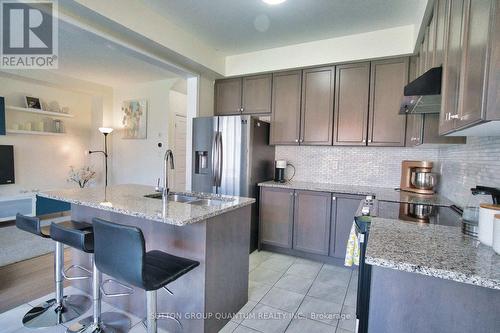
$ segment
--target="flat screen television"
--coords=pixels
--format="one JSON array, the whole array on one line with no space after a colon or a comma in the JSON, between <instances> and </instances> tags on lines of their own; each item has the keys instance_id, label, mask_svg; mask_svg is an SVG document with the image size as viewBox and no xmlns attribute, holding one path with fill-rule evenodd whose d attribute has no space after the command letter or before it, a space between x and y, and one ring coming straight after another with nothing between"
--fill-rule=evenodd
<instances>
[{"instance_id":1,"label":"flat screen television","mask_svg":"<svg viewBox=\"0 0 500 333\"><path fill-rule=\"evenodd\" d=\"M0 145L0 184L12 184L15 182L14 171L14 149L12 145Z\"/></svg>"}]
</instances>

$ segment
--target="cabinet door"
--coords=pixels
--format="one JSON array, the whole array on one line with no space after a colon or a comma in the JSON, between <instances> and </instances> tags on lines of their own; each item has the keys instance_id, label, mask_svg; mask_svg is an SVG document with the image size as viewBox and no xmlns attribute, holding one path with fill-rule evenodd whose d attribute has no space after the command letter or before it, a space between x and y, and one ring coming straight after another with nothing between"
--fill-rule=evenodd
<instances>
[{"instance_id":1,"label":"cabinet door","mask_svg":"<svg viewBox=\"0 0 500 333\"><path fill-rule=\"evenodd\" d=\"M485 83L487 52L488 52L489 32L491 24L490 15L493 9L493 0L465 0L464 17L464 24L463 31L464 35L462 59L461 81L460 94L459 118L457 120L456 127L458 128L481 121L484 117L486 108L486 99L483 99L484 93L487 89ZM499 66L499 64L492 63L492 66Z\"/></svg>"},{"instance_id":2,"label":"cabinet door","mask_svg":"<svg viewBox=\"0 0 500 333\"><path fill-rule=\"evenodd\" d=\"M242 86L242 110L243 114L262 114L271 113L271 103L272 81L272 74L267 74L265 75L261 75L246 77L243 78Z\"/></svg>"},{"instance_id":3,"label":"cabinet door","mask_svg":"<svg viewBox=\"0 0 500 333\"><path fill-rule=\"evenodd\" d=\"M440 126L439 130L440 134L444 134L454 129L458 112L459 90L460 76L462 53L462 21L464 5L464 0L454 0L448 2L447 15L447 36L445 50L445 57L443 69L442 98L442 108L440 114Z\"/></svg>"},{"instance_id":4,"label":"cabinet door","mask_svg":"<svg viewBox=\"0 0 500 333\"><path fill-rule=\"evenodd\" d=\"M215 115L229 115L240 114L241 110L242 78L236 78L232 79L219 80L215 82Z\"/></svg>"},{"instance_id":5,"label":"cabinet door","mask_svg":"<svg viewBox=\"0 0 500 333\"><path fill-rule=\"evenodd\" d=\"M302 71L290 71L290 72L273 73L272 106L271 139L271 144L299 144L300 120L301 98L301 91Z\"/></svg>"},{"instance_id":6,"label":"cabinet door","mask_svg":"<svg viewBox=\"0 0 500 333\"><path fill-rule=\"evenodd\" d=\"M370 74L370 62L349 64L336 66L335 102L334 117L334 136L333 145L366 145L368 114Z\"/></svg>"},{"instance_id":7,"label":"cabinet door","mask_svg":"<svg viewBox=\"0 0 500 333\"><path fill-rule=\"evenodd\" d=\"M399 115L400 104L403 97L403 90L408 81L409 57L400 58L376 61L372 61L371 68L370 101L368 136L368 145L375 146L404 146L405 142L406 115Z\"/></svg>"},{"instance_id":8,"label":"cabinet door","mask_svg":"<svg viewBox=\"0 0 500 333\"><path fill-rule=\"evenodd\" d=\"M466 144L466 138L459 136L439 136L439 114L425 114L423 119L422 144Z\"/></svg>"},{"instance_id":9,"label":"cabinet door","mask_svg":"<svg viewBox=\"0 0 500 333\"><path fill-rule=\"evenodd\" d=\"M330 202L332 197L331 193L308 191L297 191L295 193L294 224L293 249L317 254L328 255L329 249L330 221L330 212L331 206Z\"/></svg>"},{"instance_id":10,"label":"cabinet door","mask_svg":"<svg viewBox=\"0 0 500 333\"><path fill-rule=\"evenodd\" d=\"M261 187L260 206L260 219L259 223L260 227L260 239L261 243L288 248L292 247L293 208L294 204L294 190Z\"/></svg>"},{"instance_id":11,"label":"cabinet door","mask_svg":"<svg viewBox=\"0 0 500 333\"><path fill-rule=\"evenodd\" d=\"M446 23L446 14L448 6L448 0L437 0L435 3L434 12L434 16L436 19L436 32L435 53L434 66L442 66L444 59L446 32L447 34Z\"/></svg>"},{"instance_id":12,"label":"cabinet door","mask_svg":"<svg viewBox=\"0 0 500 333\"><path fill-rule=\"evenodd\" d=\"M301 127L300 143L308 145L331 145L333 133L333 110L335 78L335 67L324 67L305 70L303 71L302 98Z\"/></svg>"},{"instance_id":13,"label":"cabinet door","mask_svg":"<svg viewBox=\"0 0 500 333\"><path fill-rule=\"evenodd\" d=\"M333 195L336 200L331 201L336 203L331 206L335 208L335 213L332 212L331 216L332 220L331 225L332 230L331 234L330 251L328 255L339 258L345 258L347 243L352 226L354 221L354 217L358 207L363 197L359 196L338 195L334 194Z\"/></svg>"},{"instance_id":14,"label":"cabinet door","mask_svg":"<svg viewBox=\"0 0 500 333\"><path fill-rule=\"evenodd\" d=\"M427 57L426 66L427 70L436 66L435 63L435 59L436 31L436 27L437 19L435 9L437 5L437 3L435 3L433 16L432 17L428 27L428 32L427 53Z\"/></svg>"},{"instance_id":15,"label":"cabinet door","mask_svg":"<svg viewBox=\"0 0 500 333\"><path fill-rule=\"evenodd\" d=\"M428 25L425 29L423 43L423 54L422 52L423 60L423 66L422 73L425 73L429 68L429 36L430 30L429 32L429 27Z\"/></svg>"}]
</instances>

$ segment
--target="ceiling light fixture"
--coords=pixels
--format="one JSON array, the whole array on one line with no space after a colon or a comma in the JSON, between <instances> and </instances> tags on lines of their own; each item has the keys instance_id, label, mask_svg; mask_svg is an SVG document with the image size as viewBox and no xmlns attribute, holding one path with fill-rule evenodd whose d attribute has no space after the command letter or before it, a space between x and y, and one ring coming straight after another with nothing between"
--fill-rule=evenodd
<instances>
[{"instance_id":1,"label":"ceiling light fixture","mask_svg":"<svg viewBox=\"0 0 500 333\"><path fill-rule=\"evenodd\" d=\"M275 5L280 4L286 1L287 0L261 0L265 3L271 5Z\"/></svg>"}]
</instances>

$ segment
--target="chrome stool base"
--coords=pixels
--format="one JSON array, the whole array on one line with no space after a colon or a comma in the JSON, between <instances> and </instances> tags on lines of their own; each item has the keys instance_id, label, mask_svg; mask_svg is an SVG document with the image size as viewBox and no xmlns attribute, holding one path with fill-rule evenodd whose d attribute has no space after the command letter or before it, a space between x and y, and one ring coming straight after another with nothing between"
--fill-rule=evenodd
<instances>
[{"instance_id":1,"label":"chrome stool base","mask_svg":"<svg viewBox=\"0 0 500 333\"><path fill-rule=\"evenodd\" d=\"M100 316L100 320L99 324L95 324L94 321L93 316L89 316L70 326L66 332L69 333L125 333L129 331L131 327L131 321L129 317L123 314L115 312L105 312Z\"/></svg>"},{"instance_id":2,"label":"chrome stool base","mask_svg":"<svg viewBox=\"0 0 500 333\"><path fill-rule=\"evenodd\" d=\"M42 328L56 326L56 325L68 322L84 314L91 306L91 302L90 298L84 295L71 295L69 296L64 296L62 300L62 305L57 304L56 299L51 299L35 307L25 314L22 321L25 328Z\"/></svg>"}]
</instances>

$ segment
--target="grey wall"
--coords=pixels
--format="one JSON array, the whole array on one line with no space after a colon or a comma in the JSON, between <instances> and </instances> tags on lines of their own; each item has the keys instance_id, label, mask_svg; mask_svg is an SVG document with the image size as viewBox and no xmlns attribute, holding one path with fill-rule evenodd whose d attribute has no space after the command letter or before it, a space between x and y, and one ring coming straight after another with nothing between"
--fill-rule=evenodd
<instances>
[{"instance_id":1,"label":"grey wall","mask_svg":"<svg viewBox=\"0 0 500 333\"><path fill-rule=\"evenodd\" d=\"M284 159L290 161L296 168L296 173L294 180L300 181L363 185L383 187L400 187L401 164L401 160L428 160L438 162L438 151L437 147L409 148L359 147L328 147L306 146L276 146L276 159ZM287 171L287 177L290 177L291 170L290 167Z\"/></svg>"},{"instance_id":2,"label":"grey wall","mask_svg":"<svg viewBox=\"0 0 500 333\"><path fill-rule=\"evenodd\" d=\"M468 137L466 145L457 145L440 147L438 155L441 166L440 167L441 178L440 193L444 195L462 207L465 204L470 193L470 188L478 185L482 185L496 187L500 187L500 137Z\"/></svg>"}]
</instances>

